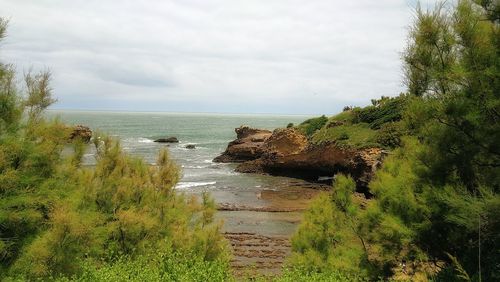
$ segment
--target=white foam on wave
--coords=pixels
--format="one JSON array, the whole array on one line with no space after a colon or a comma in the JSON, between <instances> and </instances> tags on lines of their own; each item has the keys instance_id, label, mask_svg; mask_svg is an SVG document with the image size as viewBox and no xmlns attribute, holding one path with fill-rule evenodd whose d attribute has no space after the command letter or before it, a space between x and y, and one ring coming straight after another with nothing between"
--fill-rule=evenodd
<instances>
[{"instance_id":1,"label":"white foam on wave","mask_svg":"<svg viewBox=\"0 0 500 282\"><path fill-rule=\"evenodd\" d=\"M183 171L184 175L184 177L190 177L211 176L222 176L224 177L229 176L238 175L240 174L231 170L217 169L201 169L197 170L193 169L194 170L185 170Z\"/></svg>"},{"instance_id":2,"label":"white foam on wave","mask_svg":"<svg viewBox=\"0 0 500 282\"><path fill-rule=\"evenodd\" d=\"M216 181L212 181L214 182L180 182L176 185L176 189L185 189L190 188L203 186L214 185L216 184Z\"/></svg>"},{"instance_id":3,"label":"white foam on wave","mask_svg":"<svg viewBox=\"0 0 500 282\"><path fill-rule=\"evenodd\" d=\"M140 143L154 143L154 141L150 139L141 137L138 139L139 144Z\"/></svg>"},{"instance_id":4,"label":"white foam on wave","mask_svg":"<svg viewBox=\"0 0 500 282\"><path fill-rule=\"evenodd\" d=\"M180 167L190 169L198 169L209 168L209 166L192 165L183 165Z\"/></svg>"}]
</instances>

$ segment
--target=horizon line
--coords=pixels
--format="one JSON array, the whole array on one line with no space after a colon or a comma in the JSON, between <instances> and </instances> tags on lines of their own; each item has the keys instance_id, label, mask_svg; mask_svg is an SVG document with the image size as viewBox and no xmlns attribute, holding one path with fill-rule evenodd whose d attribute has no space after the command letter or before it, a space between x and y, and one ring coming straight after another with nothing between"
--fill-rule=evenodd
<instances>
[{"instance_id":1,"label":"horizon line","mask_svg":"<svg viewBox=\"0 0 500 282\"><path fill-rule=\"evenodd\" d=\"M336 113L328 113L316 114L308 113L310 114L302 113L265 113L259 112L254 113L246 112L247 113L239 112L205 112L201 111L199 112L177 111L171 111L149 110L132 110L110 109L85 109L63 108L50 108L46 111L63 111L86 112L92 112L125 113L159 113L182 114L211 114L234 115L274 115L279 116L277 115L294 116L310 116L333 115Z\"/></svg>"}]
</instances>

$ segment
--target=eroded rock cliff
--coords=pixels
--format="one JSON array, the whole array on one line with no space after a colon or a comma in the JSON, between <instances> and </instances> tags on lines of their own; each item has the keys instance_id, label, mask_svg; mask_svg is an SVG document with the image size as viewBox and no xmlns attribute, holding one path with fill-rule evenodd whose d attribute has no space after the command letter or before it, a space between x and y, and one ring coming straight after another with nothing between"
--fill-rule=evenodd
<instances>
[{"instance_id":1,"label":"eroded rock cliff","mask_svg":"<svg viewBox=\"0 0 500 282\"><path fill-rule=\"evenodd\" d=\"M272 134L272 132L268 130L254 129L247 126L242 126L235 129L237 139L229 143L227 149L222 155L215 158L213 162L243 162L257 159L261 156L264 151L263 146L265 142Z\"/></svg>"},{"instance_id":2,"label":"eroded rock cliff","mask_svg":"<svg viewBox=\"0 0 500 282\"><path fill-rule=\"evenodd\" d=\"M367 189L367 185L371 179L376 168L380 165L385 153L381 148L375 148L357 149L339 146L333 142L320 144L313 144L300 132L293 128L277 129L273 132L245 127L236 128L237 139L229 143L225 152L220 156L214 159L215 162L235 162L240 163L236 169L240 172L255 173L265 173L309 179L314 181L323 176L332 176L340 172L351 175L356 181L359 192L369 193Z\"/></svg>"}]
</instances>

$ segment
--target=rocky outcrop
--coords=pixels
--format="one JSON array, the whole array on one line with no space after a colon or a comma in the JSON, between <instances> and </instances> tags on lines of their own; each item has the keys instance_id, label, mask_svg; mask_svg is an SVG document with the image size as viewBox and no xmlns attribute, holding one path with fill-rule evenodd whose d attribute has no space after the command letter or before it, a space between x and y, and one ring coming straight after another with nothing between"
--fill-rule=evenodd
<instances>
[{"instance_id":1,"label":"rocky outcrop","mask_svg":"<svg viewBox=\"0 0 500 282\"><path fill-rule=\"evenodd\" d=\"M258 173L268 173L274 175L290 176L312 180L316 180L321 176L331 176L340 172L351 175L356 181L359 192L367 193L367 186L375 171L380 165L385 153L382 149L378 148L357 149L342 147L334 143L312 144L305 136L295 129L291 128L283 129L278 129L271 133L267 131L242 127L235 129L239 138L230 143L224 153L213 161L226 162L238 162L242 163L235 170L239 172ZM259 139L259 142L251 141Z\"/></svg>"},{"instance_id":2,"label":"rocky outcrop","mask_svg":"<svg viewBox=\"0 0 500 282\"><path fill-rule=\"evenodd\" d=\"M175 137L170 137L166 138L161 138L154 140L154 142L161 143L179 143L179 140Z\"/></svg>"},{"instance_id":3,"label":"rocky outcrop","mask_svg":"<svg viewBox=\"0 0 500 282\"><path fill-rule=\"evenodd\" d=\"M263 146L266 140L272 135L272 131L251 128L247 126L242 126L235 129L237 139L229 143L229 144L225 152L220 156L217 157L212 161L217 162L243 162L257 159L261 156L264 151Z\"/></svg>"},{"instance_id":4,"label":"rocky outcrop","mask_svg":"<svg viewBox=\"0 0 500 282\"><path fill-rule=\"evenodd\" d=\"M80 125L76 125L72 130L70 134L69 139L72 141L78 139L82 140L83 142L88 143L91 139L92 135L92 131L88 126Z\"/></svg>"}]
</instances>

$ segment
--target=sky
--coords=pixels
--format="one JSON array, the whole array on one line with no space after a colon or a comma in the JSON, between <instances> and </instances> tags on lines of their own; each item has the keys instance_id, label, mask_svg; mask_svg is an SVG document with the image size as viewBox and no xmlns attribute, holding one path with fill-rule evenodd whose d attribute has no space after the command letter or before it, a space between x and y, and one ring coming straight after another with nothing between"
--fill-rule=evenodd
<instances>
[{"instance_id":1,"label":"sky","mask_svg":"<svg viewBox=\"0 0 500 282\"><path fill-rule=\"evenodd\" d=\"M0 59L5 63L13 63L20 74L29 70L51 69L52 75L52 87L58 102L52 108L61 109L139 111L250 113L309 114L334 114L347 105L362 106L370 103L370 99L382 96L394 96L405 90L402 79L401 53L405 47L408 28L412 20L415 2L408 0L359 0L355 1L319 0L154 0L143 1L121 0L0 0L0 16L9 19L8 37L0 44Z\"/></svg>"}]
</instances>

